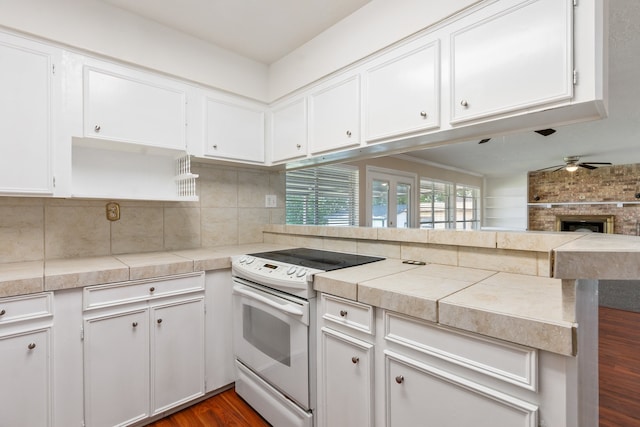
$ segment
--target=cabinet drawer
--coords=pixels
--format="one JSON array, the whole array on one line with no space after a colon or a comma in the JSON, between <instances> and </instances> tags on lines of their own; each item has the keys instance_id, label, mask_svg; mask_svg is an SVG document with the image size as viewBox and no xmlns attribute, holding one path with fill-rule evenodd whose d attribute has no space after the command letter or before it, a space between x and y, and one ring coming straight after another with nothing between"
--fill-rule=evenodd
<instances>
[{"instance_id":1,"label":"cabinet drawer","mask_svg":"<svg viewBox=\"0 0 640 427\"><path fill-rule=\"evenodd\" d=\"M321 313L323 318L329 321L338 323L346 326L350 328L366 332L373 335L374 329L374 310L372 306L341 298L325 294L321 295Z\"/></svg>"},{"instance_id":2,"label":"cabinet drawer","mask_svg":"<svg viewBox=\"0 0 640 427\"><path fill-rule=\"evenodd\" d=\"M392 342L502 380L529 390L537 391L537 350L522 346L449 329L430 323L389 312L384 313L385 340Z\"/></svg>"},{"instance_id":3,"label":"cabinet drawer","mask_svg":"<svg viewBox=\"0 0 640 427\"><path fill-rule=\"evenodd\" d=\"M133 281L104 285L92 286L84 288L83 292L83 307L85 310L120 304L153 299L179 294L202 291L204 290L204 272L164 278L160 279Z\"/></svg>"},{"instance_id":4,"label":"cabinet drawer","mask_svg":"<svg viewBox=\"0 0 640 427\"><path fill-rule=\"evenodd\" d=\"M38 318L52 315L52 304L53 298L51 293L38 293L40 294L13 297L0 299L0 325L24 320Z\"/></svg>"}]
</instances>

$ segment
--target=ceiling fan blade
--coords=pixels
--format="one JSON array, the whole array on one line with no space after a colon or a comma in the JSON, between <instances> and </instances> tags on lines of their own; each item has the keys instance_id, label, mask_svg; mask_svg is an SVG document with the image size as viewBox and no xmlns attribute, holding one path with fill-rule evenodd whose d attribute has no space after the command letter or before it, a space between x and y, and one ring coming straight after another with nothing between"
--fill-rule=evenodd
<instances>
[{"instance_id":1,"label":"ceiling fan blade","mask_svg":"<svg viewBox=\"0 0 640 427\"><path fill-rule=\"evenodd\" d=\"M612 163L608 162L585 162L581 164L592 165L612 165Z\"/></svg>"},{"instance_id":2,"label":"ceiling fan blade","mask_svg":"<svg viewBox=\"0 0 640 427\"><path fill-rule=\"evenodd\" d=\"M579 163L578 166L584 168L591 170L595 169L598 167L585 163Z\"/></svg>"},{"instance_id":3,"label":"ceiling fan blade","mask_svg":"<svg viewBox=\"0 0 640 427\"><path fill-rule=\"evenodd\" d=\"M546 171L552 169L557 168L561 169L565 167L565 165L554 165L556 166L552 166L536 170L532 171L535 172L539 172ZM557 170L559 169L556 169L553 171Z\"/></svg>"}]
</instances>

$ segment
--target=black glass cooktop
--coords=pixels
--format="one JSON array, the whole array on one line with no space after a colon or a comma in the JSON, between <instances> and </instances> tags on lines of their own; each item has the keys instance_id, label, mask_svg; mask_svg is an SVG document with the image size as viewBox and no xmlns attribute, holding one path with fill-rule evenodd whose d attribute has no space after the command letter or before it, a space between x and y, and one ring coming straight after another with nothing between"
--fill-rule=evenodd
<instances>
[{"instance_id":1,"label":"black glass cooktop","mask_svg":"<svg viewBox=\"0 0 640 427\"><path fill-rule=\"evenodd\" d=\"M319 270L330 271L348 267L356 266L383 260L385 258L320 250L303 248L295 248L291 249L274 251L249 254L248 255L261 258Z\"/></svg>"}]
</instances>

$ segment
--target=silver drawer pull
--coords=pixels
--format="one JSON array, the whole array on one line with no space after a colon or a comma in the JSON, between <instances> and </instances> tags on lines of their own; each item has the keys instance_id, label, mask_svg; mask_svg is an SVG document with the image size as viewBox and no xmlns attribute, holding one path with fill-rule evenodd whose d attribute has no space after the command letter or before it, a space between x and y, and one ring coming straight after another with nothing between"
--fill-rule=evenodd
<instances>
[{"instance_id":1,"label":"silver drawer pull","mask_svg":"<svg viewBox=\"0 0 640 427\"><path fill-rule=\"evenodd\" d=\"M359 361L359 357L355 356L354 355L351 359L351 360L353 364L357 364Z\"/></svg>"},{"instance_id":2,"label":"silver drawer pull","mask_svg":"<svg viewBox=\"0 0 640 427\"><path fill-rule=\"evenodd\" d=\"M346 310L341 310L340 312L340 316L342 317L346 317L348 313Z\"/></svg>"},{"instance_id":3,"label":"silver drawer pull","mask_svg":"<svg viewBox=\"0 0 640 427\"><path fill-rule=\"evenodd\" d=\"M464 107L468 107L468 101L466 100L462 100L460 103L460 105Z\"/></svg>"},{"instance_id":4,"label":"silver drawer pull","mask_svg":"<svg viewBox=\"0 0 640 427\"><path fill-rule=\"evenodd\" d=\"M160 324L161 324L163 320L161 319L163 318L159 318L158 320L157 318L157 323Z\"/></svg>"},{"instance_id":5,"label":"silver drawer pull","mask_svg":"<svg viewBox=\"0 0 640 427\"><path fill-rule=\"evenodd\" d=\"M101 126L99 125L95 125L94 130L97 134L98 133L101 131Z\"/></svg>"},{"instance_id":6,"label":"silver drawer pull","mask_svg":"<svg viewBox=\"0 0 640 427\"><path fill-rule=\"evenodd\" d=\"M420 114L421 117L423 118L427 118L427 113L425 111L421 111Z\"/></svg>"},{"instance_id":7,"label":"silver drawer pull","mask_svg":"<svg viewBox=\"0 0 640 427\"><path fill-rule=\"evenodd\" d=\"M133 322L132 324L132 328L133 326L134 328L138 326L138 322Z\"/></svg>"},{"instance_id":8,"label":"silver drawer pull","mask_svg":"<svg viewBox=\"0 0 640 427\"><path fill-rule=\"evenodd\" d=\"M395 378L396 383L401 384L404 382L404 377L401 375L397 376Z\"/></svg>"},{"instance_id":9,"label":"silver drawer pull","mask_svg":"<svg viewBox=\"0 0 640 427\"><path fill-rule=\"evenodd\" d=\"M150 291L151 293L155 291L155 287L150 287L149 289L149 293Z\"/></svg>"},{"instance_id":10,"label":"silver drawer pull","mask_svg":"<svg viewBox=\"0 0 640 427\"><path fill-rule=\"evenodd\" d=\"M7 310L4 309L0 310L0 316L4 315L5 313L6 315L6 311Z\"/></svg>"},{"instance_id":11,"label":"silver drawer pull","mask_svg":"<svg viewBox=\"0 0 640 427\"><path fill-rule=\"evenodd\" d=\"M36 348L36 344L34 343L29 343L28 345L28 349L31 350L32 350Z\"/></svg>"}]
</instances>

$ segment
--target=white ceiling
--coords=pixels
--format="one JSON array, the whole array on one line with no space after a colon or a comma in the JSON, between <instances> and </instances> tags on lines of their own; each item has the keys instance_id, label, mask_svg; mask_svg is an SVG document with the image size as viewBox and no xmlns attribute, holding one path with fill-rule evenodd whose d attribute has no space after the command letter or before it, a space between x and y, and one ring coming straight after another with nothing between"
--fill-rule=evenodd
<instances>
[{"instance_id":1,"label":"white ceiling","mask_svg":"<svg viewBox=\"0 0 640 427\"><path fill-rule=\"evenodd\" d=\"M490 142L480 145L473 141L428 149L409 154L418 158L491 177L514 175L555 165L561 164L565 156L580 156L580 161L609 162L616 164L640 163L640 84L636 81L640 76L640 2L636 0L614 0L610 2L609 68L610 72L609 117L600 121L557 127L554 135L544 137L532 132L525 134L493 137ZM101 0L256 60L269 65L372 0L112 0Z\"/></svg>"},{"instance_id":2,"label":"white ceiling","mask_svg":"<svg viewBox=\"0 0 640 427\"><path fill-rule=\"evenodd\" d=\"M271 64L316 36L328 28L371 1L372 0L134 0L100 0L214 44L265 64Z\"/></svg>"}]
</instances>

